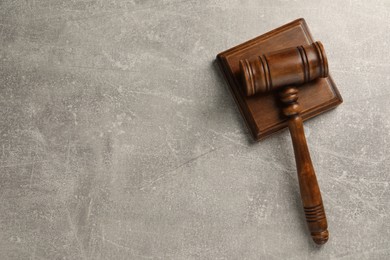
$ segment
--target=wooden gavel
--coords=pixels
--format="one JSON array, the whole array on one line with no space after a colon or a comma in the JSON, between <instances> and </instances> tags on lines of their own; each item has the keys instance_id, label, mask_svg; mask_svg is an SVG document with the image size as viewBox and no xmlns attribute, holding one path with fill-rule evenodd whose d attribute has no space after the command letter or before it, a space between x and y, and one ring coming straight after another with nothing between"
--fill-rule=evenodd
<instances>
[{"instance_id":1,"label":"wooden gavel","mask_svg":"<svg viewBox=\"0 0 390 260\"><path fill-rule=\"evenodd\" d=\"M323 78L328 76L328 64L324 49L320 42L314 42L313 44L305 46L300 46L269 53L248 59L240 60L240 71L241 69L243 91L248 97L256 94L267 93L275 90L279 91L280 100L284 106L282 112L288 119L288 125L292 140L294 151L299 182L301 196L307 223L313 239L316 244L324 244L328 240L329 234L327 227L327 221L320 191L308 148L304 132L303 123L300 113L301 110L298 101L298 86L318 78Z\"/></svg>"}]
</instances>

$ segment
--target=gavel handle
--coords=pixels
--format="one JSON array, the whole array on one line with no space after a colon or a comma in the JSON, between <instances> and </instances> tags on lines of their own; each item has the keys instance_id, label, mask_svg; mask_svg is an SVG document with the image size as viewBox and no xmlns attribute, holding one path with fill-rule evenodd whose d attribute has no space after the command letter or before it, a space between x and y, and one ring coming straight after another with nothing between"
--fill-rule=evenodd
<instances>
[{"instance_id":1,"label":"gavel handle","mask_svg":"<svg viewBox=\"0 0 390 260\"><path fill-rule=\"evenodd\" d=\"M281 100L286 106L283 111L285 115L289 117L288 125L293 145L296 163L301 197L304 209L306 219L312 238L316 244L320 245L327 242L329 234L327 228L327 222L322 200L321 194L315 173L310 156L304 132L303 121L299 113L300 108L297 102L298 96L297 97L298 90L294 87L288 87L281 91Z\"/></svg>"}]
</instances>

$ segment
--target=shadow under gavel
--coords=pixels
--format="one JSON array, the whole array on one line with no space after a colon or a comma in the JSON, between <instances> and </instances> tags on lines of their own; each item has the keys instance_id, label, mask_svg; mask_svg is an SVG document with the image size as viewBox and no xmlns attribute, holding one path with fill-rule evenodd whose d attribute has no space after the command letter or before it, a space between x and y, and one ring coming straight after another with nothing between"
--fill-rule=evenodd
<instances>
[{"instance_id":1,"label":"shadow under gavel","mask_svg":"<svg viewBox=\"0 0 390 260\"><path fill-rule=\"evenodd\" d=\"M327 228L327 221L320 191L308 148L304 132L303 121L300 115L301 110L298 101L298 86L318 78L323 78L328 76L328 64L324 49L320 42L316 42L310 45L295 47L269 53L256 57L250 59L240 60L240 67L244 89L244 93L248 96L274 91L278 91L280 99L283 105L283 113L288 119L288 125L292 140L294 151L299 182L301 197L307 222L312 238L316 244L323 244L327 242L329 235Z\"/></svg>"}]
</instances>

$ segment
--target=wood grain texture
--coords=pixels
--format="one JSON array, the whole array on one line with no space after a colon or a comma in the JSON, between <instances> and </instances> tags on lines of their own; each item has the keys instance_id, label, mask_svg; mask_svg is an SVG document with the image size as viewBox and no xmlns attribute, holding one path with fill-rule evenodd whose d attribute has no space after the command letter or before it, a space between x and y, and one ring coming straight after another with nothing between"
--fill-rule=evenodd
<instances>
[{"instance_id":1,"label":"wood grain texture","mask_svg":"<svg viewBox=\"0 0 390 260\"><path fill-rule=\"evenodd\" d=\"M328 241L329 235L326 216L319 187L307 145L303 125L303 120L319 114L340 104L342 100L333 81L329 76L328 63L324 49L320 41L314 43L303 18L293 22L218 55L218 59L228 81L233 95L244 117L256 140L262 139L287 125L291 135L295 157L301 197L307 224L314 242L321 245ZM299 97L303 104L298 103L298 86L301 91ZM280 50L275 50L276 46L280 46Z\"/></svg>"},{"instance_id":2,"label":"wood grain texture","mask_svg":"<svg viewBox=\"0 0 390 260\"><path fill-rule=\"evenodd\" d=\"M315 42L311 44L303 46L302 45L256 56L248 59L240 60L241 82L242 89L246 96L252 96L256 94L266 93L288 85L302 85L318 78L326 78L328 75L328 61L323 46L321 42Z\"/></svg>"},{"instance_id":3,"label":"wood grain texture","mask_svg":"<svg viewBox=\"0 0 390 260\"><path fill-rule=\"evenodd\" d=\"M249 97L242 91L241 76L239 61L283 49L303 45L309 45L315 43L303 18L301 18L239 45L223 52L217 55L217 60L228 83L231 92L247 125L251 132L254 139L259 141L288 126L287 120L280 112L278 99L273 92ZM330 75L326 78L322 78L312 81L300 86L300 105L302 109L301 116L303 120L309 119L337 106L342 102L342 98Z\"/></svg>"},{"instance_id":4,"label":"wood grain texture","mask_svg":"<svg viewBox=\"0 0 390 260\"><path fill-rule=\"evenodd\" d=\"M323 204L320 190L312 163L305 136L303 124L303 121L300 115L300 107L298 101L298 88L289 86L291 87L285 87L280 93L280 98L284 106L283 113L288 119L288 125L292 140L294 151L298 177L301 197L307 223L309 229L313 240L315 243L321 245L327 242L329 235L327 221Z\"/></svg>"}]
</instances>

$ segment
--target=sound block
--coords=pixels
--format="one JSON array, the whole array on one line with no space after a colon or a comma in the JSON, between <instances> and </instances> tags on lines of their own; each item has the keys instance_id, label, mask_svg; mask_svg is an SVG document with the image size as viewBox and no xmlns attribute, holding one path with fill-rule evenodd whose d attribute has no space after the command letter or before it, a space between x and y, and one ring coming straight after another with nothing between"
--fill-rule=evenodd
<instances>
[{"instance_id":1,"label":"sound block","mask_svg":"<svg viewBox=\"0 0 390 260\"><path fill-rule=\"evenodd\" d=\"M282 115L279 102L275 92L250 97L246 97L241 87L240 77L239 60L254 56L258 56L273 51L301 45L307 45L314 42L305 20L301 18L239 45L223 52L217 55L217 61L228 83L231 92L244 118L247 125L256 141L259 141L280 130L287 127L287 119ZM326 78L321 78L303 85L299 86L298 101L302 109L301 115L304 121L331 109L342 103L342 97L330 75Z\"/></svg>"}]
</instances>

